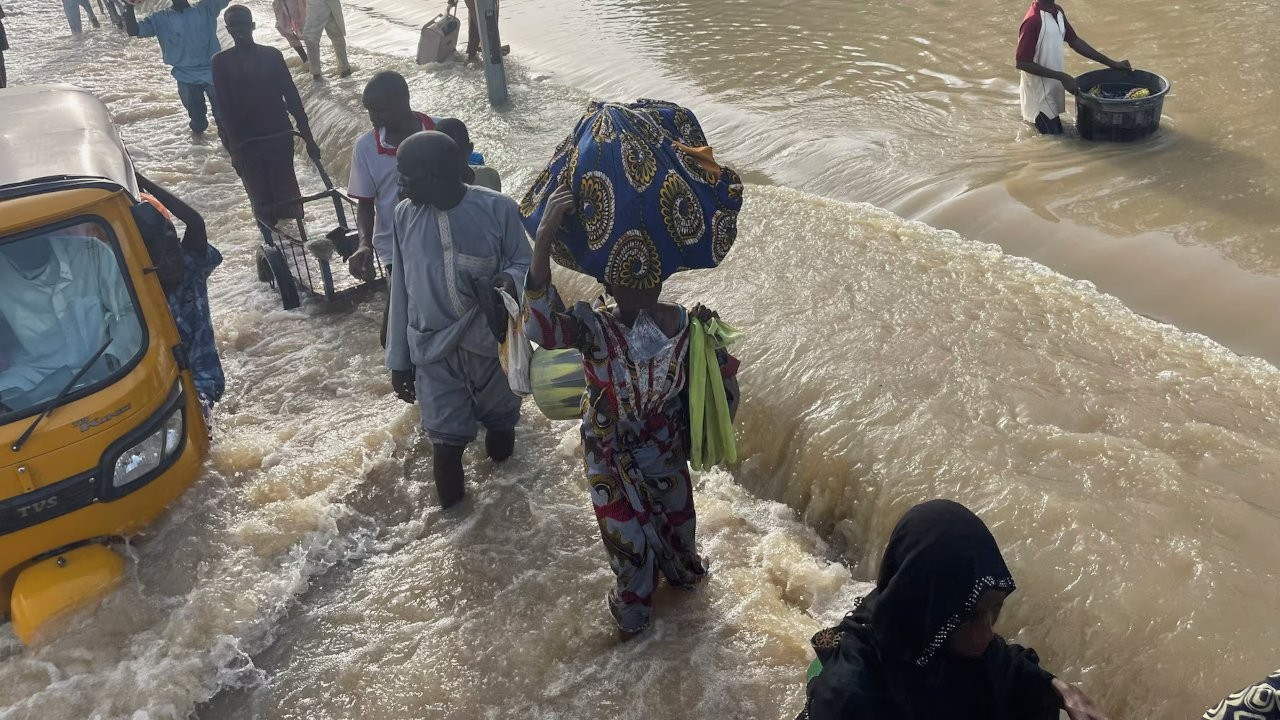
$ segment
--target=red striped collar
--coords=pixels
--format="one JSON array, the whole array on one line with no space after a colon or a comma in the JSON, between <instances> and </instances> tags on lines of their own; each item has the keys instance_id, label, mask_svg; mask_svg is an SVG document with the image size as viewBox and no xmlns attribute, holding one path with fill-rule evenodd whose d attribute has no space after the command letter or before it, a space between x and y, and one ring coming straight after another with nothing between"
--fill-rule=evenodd
<instances>
[{"instance_id":1,"label":"red striped collar","mask_svg":"<svg viewBox=\"0 0 1280 720\"><path fill-rule=\"evenodd\" d=\"M384 139L386 128L376 127L374 135L376 152L381 155L396 156L398 147L387 144ZM434 130L435 126L434 122L428 115L414 111L414 114L418 117L422 124L422 129L427 131Z\"/></svg>"}]
</instances>

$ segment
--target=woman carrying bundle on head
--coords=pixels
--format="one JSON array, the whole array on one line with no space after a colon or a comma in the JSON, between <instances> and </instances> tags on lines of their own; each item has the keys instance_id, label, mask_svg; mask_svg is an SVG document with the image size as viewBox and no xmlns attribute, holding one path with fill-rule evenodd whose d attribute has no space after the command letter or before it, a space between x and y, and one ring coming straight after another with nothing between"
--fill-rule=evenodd
<instances>
[{"instance_id":1,"label":"woman carrying bundle on head","mask_svg":"<svg viewBox=\"0 0 1280 720\"><path fill-rule=\"evenodd\" d=\"M691 445L702 439L691 440L690 379L700 386L714 367L713 393L730 406L736 399L736 363L715 340L732 334L720 326L717 314L697 304L691 309L661 300L663 281L678 269L715 266L732 244L741 200L741 183L730 168L685 166L678 159L696 151L710 159L709 147L686 145L676 126L661 120L674 118L677 107L664 104L644 115L637 106L593 105L521 206L528 224L536 228L534 254L526 286L528 337L544 348L574 348L580 352L587 386L582 407L581 433L592 502L616 582L606 602L624 640L648 627L653 595L661 574L674 586L692 590L707 572L695 544L696 519L689 466ZM579 303L565 312L551 281L550 259L554 255L559 263L599 279L617 304L612 309ZM708 359L701 365L689 361L700 356ZM710 217L723 218L715 229Z\"/></svg>"}]
</instances>

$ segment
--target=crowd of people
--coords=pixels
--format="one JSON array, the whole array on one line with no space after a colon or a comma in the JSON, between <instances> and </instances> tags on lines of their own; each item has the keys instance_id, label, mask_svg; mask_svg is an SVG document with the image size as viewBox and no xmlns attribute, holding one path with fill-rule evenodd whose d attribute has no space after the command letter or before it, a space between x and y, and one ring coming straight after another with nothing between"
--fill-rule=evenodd
<instances>
[{"instance_id":1,"label":"crowd of people","mask_svg":"<svg viewBox=\"0 0 1280 720\"><path fill-rule=\"evenodd\" d=\"M216 34L216 20L231 0L171 0L171 7L152 13L139 22L133 2L125 0L98 0L100 9L107 13L113 24L135 37L155 37L178 85L179 98L190 115L190 127L195 133L207 130L209 113L216 119L219 113L211 62L220 49ZM349 77L353 72L347 52L345 19L341 0L273 0L272 6L276 31L284 38L317 80L323 79L320 43L322 36L327 35L331 43L339 77ZM83 33L82 12L95 30L102 26L89 0L62 0L68 26L74 36ZM474 0L465 0L469 15L468 39L465 49L467 61L476 61L480 46L480 25ZM4 12L0 7L0 89L6 85L3 52L8 49L3 24Z\"/></svg>"},{"instance_id":2,"label":"crowd of people","mask_svg":"<svg viewBox=\"0 0 1280 720\"><path fill-rule=\"evenodd\" d=\"M569 182L546 189L535 233L529 233L521 205L501 192L501 176L475 150L464 122L414 110L407 80L396 72L378 72L365 85L361 99L372 126L352 143L348 193L356 201L359 244L347 263L354 277L373 280L380 265L389 285L380 334L394 395L419 407L422 430L433 446L433 477L441 507L457 508L466 496L463 455L483 427L485 455L496 463L513 456L522 405L500 360L492 313L502 292L523 304L525 334L540 347L580 352L586 386L581 407L582 456L602 543L615 578L605 604L623 640L642 634L650 624L658 582L693 591L708 573L697 547L695 502L690 471L689 349L694 332L719 314L699 304L690 308L662 300L663 279L646 256L607 265L599 278L610 301L566 307L552 281L551 259L561 260L560 232L572 216L597 211ZM979 517L958 503L938 499L912 507L897 523L881 558L875 587L839 625L814 635L815 665L800 718L950 718L1048 720L1063 711L1073 720L1105 720L1105 715L1082 691L1043 668L1035 651L1007 642L994 631L1002 607L1016 586L994 537ZM207 130L210 111L264 233L282 220L301 221L303 212L294 164L294 133L317 160L321 153L282 52L255 42L251 9L225 0L172 0L172 7L137 20L130 5L121 14L129 35L158 38L195 132ZM1025 118L1045 133L1061 132L1062 90L1076 90L1061 68L1063 43L1109 67L1128 69L1127 61L1112 61L1079 38L1055 3L1034 0L1021 28L1017 52ZM199 213L140 176L140 187L186 224L181 246L192 286L171 288L171 303L187 308L178 326L194 347L212 348L203 283L221 258L209 242ZM349 75L340 0L274 0L275 26L316 78L321 76L319 37L328 32L340 75ZM1230 697L1203 717L1280 719L1279 674ZM682 162L741 197L741 182L713 162L708 147L678 143ZM204 359L202 396L221 396L223 382L215 351ZM736 398L737 361L718 355L725 390ZM87 1L65 0L68 22L77 33L81 6L98 25ZM221 51L214 30L220 14L235 45ZM639 193L641 183L631 174L608 192ZM606 124L590 128L601 139L622 131ZM579 217L589 231L597 220ZM720 228L699 227L708 238Z\"/></svg>"}]
</instances>

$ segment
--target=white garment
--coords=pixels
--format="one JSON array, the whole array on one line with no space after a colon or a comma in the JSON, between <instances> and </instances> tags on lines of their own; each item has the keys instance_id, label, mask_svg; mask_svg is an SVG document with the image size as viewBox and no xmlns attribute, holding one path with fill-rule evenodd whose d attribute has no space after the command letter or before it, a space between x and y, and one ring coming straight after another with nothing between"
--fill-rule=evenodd
<instances>
[{"instance_id":1,"label":"white garment","mask_svg":"<svg viewBox=\"0 0 1280 720\"><path fill-rule=\"evenodd\" d=\"M361 134L353 146L351 168L347 189L350 196L357 199L373 200L375 204L374 230L372 243L382 264L391 263L395 211L399 196L396 148L386 142L385 128L375 128ZM434 129L434 119L419 113L424 129Z\"/></svg>"},{"instance_id":2,"label":"white garment","mask_svg":"<svg viewBox=\"0 0 1280 720\"><path fill-rule=\"evenodd\" d=\"M1020 89L1022 114L1025 121L1033 122L1040 113L1052 120L1066 111L1065 89L1060 81L1036 75L1022 71ZM1050 70L1061 72L1065 70L1065 14L1040 10L1041 27L1034 60L1038 64Z\"/></svg>"},{"instance_id":3,"label":"white garment","mask_svg":"<svg viewBox=\"0 0 1280 720\"><path fill-rule=\"evenodd\" d=\"M388 369L405 370L443 360L459 348L481 357L498 358L498 344L485 318L479 313L476 284L491 288L497 275L504 273L521 289L533 257L517 204L511 197L471 185L459 204L446 212L404 200L397 206L394 218L386 351Z\"/></svg>"},{"instance_id":4,"label":"white garment","mask_svg":"<svg viewBox=\"0 0 1280 720\"><path fill-rule=\"evenodd\" d=\"M340 0L308 0L306 6L303 35L311 71L314 75L320 75L321 69L319 46L321 33L327 34L333 46L339 70L343 72L350 70L346 49L345 34L345 24Z\"/></svg>"},{"instance_id":5,"label":"white garment","mask_svg":"<svg viewBox=\"0 0 1280 720\"><path fill-rule=\"evenodd\" d=\"M524 330L528 315L519 302L504 290L499 290L508 318L506 339L499 345L499 359L506 374L511 391L520 396L532 395L531 367L533 350Z\"/></svg>"},{"instance_id":6,"label":"white garment","mask_svg":"<svg viewBox=\"0 0 1280 720\"><path fill-rule=\"evenodd\" d=\"M636 316L630 328L626 331L627 357L636 367L635 382L637 397L640 404L655 407L678 391L674 383L684 380L675 373L663 372L664 368L670 367L676 350L676 341L665 334L650 314L642 310Z\"/></svg>"},{"instance_id":7,"label":"white garment","mask_svg":"<svg viewBox=\"0 0 1280 720\"><path fill-rule=\"evenodd\" d=\"M0 314L16 337L17 348L5 348L10 367L0 373L0 391L29 391L52 373L65 368L76 370L110 337L112 341L105 354L122 364L132 358L141 345L141 327L114 253L107 245L91 237L55 236L33 238L19 242L48 242L53 252L50 263L35 278L29 278L0 252Z\"/></svg>"}]
</instances>

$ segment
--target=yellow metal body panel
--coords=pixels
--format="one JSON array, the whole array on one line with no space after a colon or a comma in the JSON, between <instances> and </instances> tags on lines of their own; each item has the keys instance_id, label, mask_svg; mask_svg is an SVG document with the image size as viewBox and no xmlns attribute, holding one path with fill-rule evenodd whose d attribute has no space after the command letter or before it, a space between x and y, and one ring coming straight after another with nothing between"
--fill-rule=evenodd
<instances>
[{"instance_id":1,"label":"yellow metal body panel","mask_svg":"<svg viewBox=\"0 0 1280 720\"><path fill-rule=\"evenodd\" d=\"M91 544L70 550L29 566L19 573L13 588L12 605L13 629L22 642L31 645L46 624L79 606L100 599L118 583L123 574L124 561L121 556L101 544Z\"/></svg>"}]
</instances>

